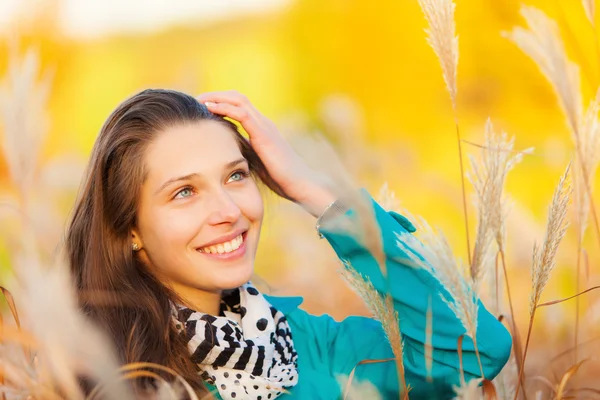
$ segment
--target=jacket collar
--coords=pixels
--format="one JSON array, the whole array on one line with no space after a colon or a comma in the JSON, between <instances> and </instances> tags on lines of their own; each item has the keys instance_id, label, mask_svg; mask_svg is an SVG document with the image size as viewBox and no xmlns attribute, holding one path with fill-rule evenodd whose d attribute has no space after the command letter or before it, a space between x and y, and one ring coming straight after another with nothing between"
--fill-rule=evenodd
<instances>
[{"instance_id":1,"label":"jacket collar","mask_svg":"<svg viewBox=\"0 0 600 400\"><path fill-rule=\"evenodd\" d=\"M303 297L299 296L279 296L263 295L266 300L278 310L285 314L290 312L298 308L303 301Z\"/></svg>"}]
</instances>

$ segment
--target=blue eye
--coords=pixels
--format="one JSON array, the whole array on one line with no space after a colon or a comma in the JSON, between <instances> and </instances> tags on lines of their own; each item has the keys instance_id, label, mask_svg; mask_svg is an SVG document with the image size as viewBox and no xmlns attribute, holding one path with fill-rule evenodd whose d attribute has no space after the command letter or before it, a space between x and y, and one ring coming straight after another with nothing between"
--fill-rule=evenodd
<instances>
[{"instance_id":1,"label":"blue eye","mask_svg":"<svg viewBox=\"0 0 600 400\"><path fill-rule=\"evenodd\" d=\"M243 170L240 170L236 171L231 175L230 180L236 181L240 181L245 179L245 178L249 177L250 173L250 172ZM238 178L233 178L236 177Z\"/></svg>"},{"instance_id":2,"label":"blue eye","mask_svg":"<svg viewBox=\"0 0 600 400\"><path fill-rule=\"evenodd\" d=\"M174 197L176 199L181 198L185 198L190 196L194 193L193 192L192 188L188 186L189 187L185 187L178 192L177 193Z\"/></svg>"}]
</instances>

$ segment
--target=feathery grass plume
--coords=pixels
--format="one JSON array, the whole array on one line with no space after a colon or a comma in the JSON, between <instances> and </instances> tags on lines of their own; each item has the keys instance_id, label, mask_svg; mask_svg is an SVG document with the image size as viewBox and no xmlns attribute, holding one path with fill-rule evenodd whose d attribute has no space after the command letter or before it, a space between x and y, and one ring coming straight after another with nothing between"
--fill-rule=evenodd
<instances>
[{"instance_id":1,"label":"feathery grass plume","mask_svg":"<svg viewBox=\"0 0 600 400\"><path fill-rule=\"evenodd\" d=\"M378 292L371 282L355 270L350 263L344 261L344 268L341 275L363 300L374 315L381 323L390 344L398 365L401 370L401 383L403 394L408 393L408 388L406 384L405 377L403 359L403 342L400 330L400 324L397 311L393 308L393 301L389 295L384 296Z\"/></svg>"},{"instance_id":2,"label":"feathery grass plume","mask_svg":"<svg viewBox=\"0 0 600 400\"><path fill-rule=\"evenodd\" d=\"M587 192L585 184L586 180L590 185L590 189L593 189L593 184L597 168L600 161L600 122L598 116L600 109L600 90L599 90L587 109L581 123L578 136L572 135L575 146L580 150L575 154L579 161L574 170L574 195L578 225L579 241L582 241L587 229L590 209L590 199Z\"/></svg>"},{"instance_id":3,"label":"feathery grass plume","mask_svg":"<svg viewBox=\"0 0 600 400\"><path fill-rule=\"evenodd\" d=\"M394 191L390 190L387 180L381 187L376 198L377 202L386 210L395 210L399 209L400 203L396 197Z\"/></svg>"},{"instance_id":4,"label":"feathery grass plume","mask_svg":"<svg viewBox=\"0 0 600 400\"><path fill-rule=\"evenodd\" d=\"M115 378L115 372L118 368L117 358L109 340L102 334L101 330L81 315L67 269L59 265L45 269L38 260L36 254L24 254L16 263L20 285L15 293L20 310L25 317L26 324L37 341L35 363L39 378L38 385L48 385L56 387L59 393L63 393L70 399L84 398L76 380L80 376L85 376L95 382L106 382L106 391L110 398L132 398L124 385Z\"/></svg>"},{"instance_id":5,"label":"feathery grass plume","mask_svg":"<svg viewBox=\"0 0 600 400\"><path fill-rule=\"evenodd\" d=\"M19 56L16 44L12 44L7 73L0 82L0 115L4 129L3 142L3 147L12 180L16 184L27 188L37 163L47 128L48 123L47 114L47 103L53 74L46 70L41 81L37 81L40 70L40 60L38 52L29 48L23 57Z\"/></svg>"},{"instance_id":6,"label":"feathery grass plume","mask_svg":"<svg viewBox=\"0 0 600 400\"><path fill-rule=\"evenodd\" d=\"M550 205L545 236L541 247L534 245L532 268L532 291L530 299L530 314L533 314L535 309L539 303L540 298L556 262L555 258L559 245L565 234L568 226L567 213L572 191L571 185L569 181L569 174L571 165L569 164L566 170L562 176L556 188Z\"/></svg>"},{"instance_id":7,"label":"feathery grass plume","mask_svg":"<svg viewBox=\"0 0 600 400\"><path fill-rule=\"evenodd\" d=\"M430 44L439 60L443 73L443 77L450 95L454 110L456 110L457 84L457 75L459 55L458 38L455 33L455 22L454 18L455 8L455 3L451 0L418 0L429 26L426 30L428 43Z\"/></svg>"},{"instance_id":8,"label":"feathery grass plume","mask_svg":"<svg viewBox=\"0 0 600 400\"><path fill-rule=\"evenodd\" d=\"M526 54L535 62L554 88L562 108L565 113L569 127L574 132L578 131L582 114L582 102L580 88L580 76L579 67L568 58L557 23L536 7L522 6L521 12L530 29L515 27L512 32L504 34L511 40Z\"/></svg>"},{"instance_id":9,"label":"feathery grass plume","mask_svg":"<svg viewBox=\"0 0 600 400\"><path fill-rule=\"evenodd\" d=\"M595 9L596 7L595 0L582 0L582 1L586 16L592 25L595 26Z\"/></svg>"},{"instance_id":10,"label":"feathery grass plume","mask_svg":"<svg viewBox=\"0 0 600 400\"><path fill-rule=\"evenodd\" d=\"M418 0L429 26L426 30L428 43L430 44L438 58L442 69L444 79L450 96L453 109L459 158L464 218L468 260L471 265L471 249L468 218L462 147L462 141L459 128L456 99L457 95L457 76L459 55L458 38L455 33L455 5L453 0Z\"/></svg>"},{"instance_id":11,"label":"feathery grass plume","mask_svg":"<svg viewBox=\"0 0 600 400\"><path fill-rule=\"evenodd\" d=\"M593 192L593 185L599 160L600 142L600 124L598 118L600 93L600 89L590 103L582 120L578 135L572 135L576 151L577 162L574 169L573 175L575 212L577 223L577 245L576 292L580 292L580 281L581 259L585 234L588 226L588 220L592 205L591 193ZM577 361L577 346L579 338L579 313L580 299L576 297L575 329L574 338L575 345L574 356Z\"/></svg>"},{"instance_id":12,"label":"feathery grass plume","mask_svg":"<svg viewBox=\"0 0 600 400\"><path fill-rule=\"evenodd\" d=\"M518 387L515 393L514 400L518 398L524 371L524 367L531 336L532 329L536 311L542 293L547 283L551 272L555 265L555 259L558 248L565 234L568 225L567 216L568 208L572 193L572 189L569 180L569 175L571 164L569 164L560 179L553 196L549 209L545 237L540 249L536 244L534 247L532 265L532 291L530 297L530 312L529 325L523 355L519 369Z\"/></svg>"},{"instance_id":13,"label":"feathery grass plume","mask_svg":"<svg viewBox=\"0 0 600 400\"><path fill-rule=\"evenodd\" d=\"M344 398L346 400L361 400L365 399L374 400L381 400L382 396L377 387L367 380L363 380L361 381L354 379L350 382L350 386L348 387L349 380L351 376L344 375L340 375L336 377L336 379L341 388L348 388L346 395Z\"/></svg>"},{"instance_id":14,"label":"feathery grass plume","mask_svg":"<svg viewBox=\"0 0 600 400\"><path fill-rule=\"evenodd\" d=\"M440 230L434 231L423 218L417 218L414 223L419 233L419 240L411 235L398 235L397 245L403 249L413 263L417 266L425 269L440 282L448 294L440 293L441 298L449 307L461 322L466 331L467 335L475 341L477 328L478 302L478 297L468 273L468 269L461 260L456 258L446 237Z\"/></svg>"},{"instance_id":15,"label":"feathery grass plume","mask_svg":"<svg viewBox=\"0 0 600 400\"><path fill-rule=\"evenodd\" d=\"M515 393L516 389L518 374L517 363L515 357L511 356L505 366L499 374L493 381L495 383L498 393L499 399L509 399L513 397Z\"/></svg>"},{"instance_id":16,"label":"feathery grass plume","mask_svg":"<svg viewBox=\"0 0 600 400\"><path fill-rule=\"evenodd\" d=\"M461 386L453 386L453 389L456 395L455 400L483 400L482 390L481 389L480 384L482 381L482 377L477 379L473 379L466 383L461 384Z\"/></svg>"},{"instance_id":17,"label":"feathery grass plume","mask_svg":"<svg viewBox=\"0 0 600 400\"><path fill-rule=\"evenodd\" d=\"M495 241L500 251L505 252L505 221L509 206L508 200L504 193L504 189L508 173L515 165L521 161L524 153L530 153L532 149L527 149L522 152L514 152L514 137L509 139L504 131L500 134L495 132L492 122L489 118L485 127L485 142L481 149L480 156L477 160L473 155L469 155L471 170L467 175L467 177L475 189L475 205L477 212L477 228L471 267L470 266L471 275L477 288L486 276L496 276L492 272L494 265L494 253L492 244Z\"/></svg>"}]
</instances>

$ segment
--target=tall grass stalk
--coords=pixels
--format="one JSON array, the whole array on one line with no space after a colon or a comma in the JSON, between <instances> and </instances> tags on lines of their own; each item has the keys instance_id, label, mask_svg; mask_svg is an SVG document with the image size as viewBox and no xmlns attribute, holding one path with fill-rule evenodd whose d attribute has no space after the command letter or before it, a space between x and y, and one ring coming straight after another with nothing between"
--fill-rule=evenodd
<instances>
[{"instance_id":1,"label":"tall grass stalk","mask_svg":"<svg viewBox=\"0 0 600 400\"><path fill-rule=\"evenodd\" d=\"M453 0L418 0L420 6L422 10L429 27L426 31L427 41L433 49L440 63L444 80L452 103L460 166L464 218L465 224L467 247L467 254L470 266L471 264L471 249L468 219L468 214L462 143L458 119L457 104L456 100L457 96L457 76L459 56L458 37L455 32L455 4Z\"/></svg>"},{"instance_id":2,"label":"tall grass stalk","mask_svg":"<svg viewBox=\"0 0 600 400\"><path fill-rule=\"evenodd\" d=\"M413 221L419 232L419 241L412 235L398 236L397 244L408 256L415 265L426 270L439 281L447 293L441 292L439 294L443 300L457 317L463 326L468 336L472 339L479 364L481 373L483 378L483 372L476 340L478 308L478 296L468 272L468 267L455 257L446 237L441 231L435 231L422 217ZM415 250L419 255L415 255Z\"/></svg>"},{"instance_id":3,"label":"tall grass stalk","mask_svg":"<svg viewBox=\"0 0 600 400\"><path fill-rule=\"evenodd\" d=\"M583 242L587 228L591 204L591 200L588 196L585 181L590 182L590 188L593 189L591 182L595 181L594 180L600 159L599 153L600 149L600 122L598 118L598 113L600 110L600 90L591 102L581 122L578 136L573 136L574 144L579 150L576 154L578 161L575 167L574 179L575 195L576 216L578 228L577 231L577 241L576 292L580 292L581 262L581 255L583 251ZM580 299L576 298L575 332L574 336L575 348L574 355L576 363L577 361L577 345L579 334L579 313Z\"/></svg>"},{"instance_id":4,"label":"tall grass stalk","mask_svg":"<svg viewBox=\"0 0 600 400\"><path fill-rule=\"evenodd\" d=\"M495 132L492 122L488 118L484 133L485 143L481 150L479 159L473 156L469 156L471 169L467 176L475 191L475 207L477 211L477 228L470 273L476 288L478 287L486 276L494 276L492 272L494 264L492 244L496 243L499 250L504 251L505 247L505 220L509 207L509 202L504 193L507 175L514 166L522 160L524 154L531 153L531 148L520 152L514 152L514 137L509 139L505 131L500 134Z\"/></svg>"},{"instance_id":5,"label":"tall grass stalk","mask_svg":"<svg viewBox=\"0 0 600 400\"><path fill-rule=\"evenodd\" d=\"M400 398L404 399L408 397L409 389L406 382L403 360L403 343L400 331L400 322L398 318L398 314L393 307L393 300L389 294L383 295L378 292L371 282L358 273L349 263L345 263L342 275L349 284L359 295L374 315L381 322L396 359L401 361L396 363L399 367L398 374L399 382L401 386Z\"/></svg>"},{"instance_id":6,"label":"tall grass stalk","mask_svg":"<svg viewBox=\"0 0 600 400\"><path fill-rule=\"evenodd\" d=\"M558 97L559 103L565 114L568 126L574 138L577 161L582 170L584 188L589 201L597 240L600 245L600 226L592 193L592 187L590 181L590 167L583 162L585 158L581 144L582 138L583 111L579 68L576 64L569 60L558 26L555 21L548 17L545 13L534 7L522 5L521 12L529 28L515 27L512 32L504 34L511 40L526 54L535 62L551 84Z\"/></svg>"},{"instance_id":7,"label":"tall grass stalk","mask_svg":"<svg viewBox=\"0 0 600 400\"><path fill-rule=\"evenodd\" d=\"M567 216L568 206L571 199L571 186L568 180L571 165L569 164L566 170L560 179L553 196L549 209L545 236L541 248L536 245L534 247L532 265L532 291L530 299L530 316L528 329L523 356L520 369L519 380L519 385L523 376L523 371L526 358L536 311L541 296L556 262L556 254L559 246L565 234L568 225ZM514 399L518 399L520 385L517 387Z\"/></svg>"},{"instance_id":8,"label":"tall grass stalk","mask_svg":"<svg viewBox=\"0 0 600 400\"><path fill-rule=\"evenodd\" d=\"M498 253L501 260L507 288L510 311L510 322L513 335L517 335L516 320L511 298L505 259L505 243L506 239L505 222L509 209L510 204L504 190L508 174L522 159L524 154L530 154L533 149L527 149L521 152L514 152L514 137L509 139L505 132L498 134L494 129L492 122L489 118L485 127L484 136L485 140L478 158L470 156L471 170L467 176L475 190L475 204L477 212L477 228L471 268L471 276L477 289L486 275L491 277L491 286L496 288L496 296L498 296L500 281L498 280L497 267ZM520 346L516 345L514 349L515 357L520 361ZM493 257L492 246L494 241L497 247L496 257ZM499 301L497 297L497 311L499 311Z\"/></svg>"}]
</instances>

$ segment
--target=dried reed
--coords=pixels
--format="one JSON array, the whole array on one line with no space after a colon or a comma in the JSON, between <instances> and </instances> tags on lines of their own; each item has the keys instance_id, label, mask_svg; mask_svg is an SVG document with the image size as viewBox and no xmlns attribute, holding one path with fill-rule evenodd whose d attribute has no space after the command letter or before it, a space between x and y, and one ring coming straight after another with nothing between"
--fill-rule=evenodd
<instances>
[{"instance_id":1,"label":"dried reed","mask_svg":"<svg viewBox=\"0 0 600 400\"><path fill-rule=\"evenodd\" d=\"M400 323L397 312L393 306L393 300L389 294L385 295L380 294L370 281L357 272L350 264L346 262L343 269L342 276L364 301L370 310L381 323L390 344L396 360L401 360L397 365L401 368L399 373L401 388L400 398L402 398L408 395L408 387L405 378L403 359L403 342L400 330Z\"/></svg>"},{"instance_id":2,"label":"dried reed","mask_svg":"<svg viewBox=\"0 0 600 400\"><path fill-rule=\"evenodd\" d=\"M522 6L521 13L530 29L515 27L512 32L504 34L510 39L526 54L536 63L542 72L550 82L558 97L560 105L565 113L569 127L574 133L578 130L582 113L582 101L580 91L580 76L578 66L568 58L557 24L543 12L535 7L527 6Z\"/></svg>"},{"instance_id":3,"label":"dried reed","mask_svg":"<svg viewBox=\"0 0 600 400\"><path fill-rule=\"evenodd\" d=\"M457 317L465 329L466 333L473 341L482 373L483 369L480 362L476 339L478 307L478 297L468 273L468 268L460 260L455 257L446 237L441 231L434 231L424 219L418 217L414 222L419 234L419 241L412 235L398 236L397 245L403 249L413 263L427 271L441 283L446 292L439 292L442 299Z\"/></svg>"},{"instance_id":4,"label":"dried reed","mask_svg":"<svg viewBox=\"0 0 600 400\"><path fill-rule=\"evenodd\" d=\"M7 73L0 82L0 117L4 128L3 143L3 150L11 176L12 182L17 185L22 192L26 191L30 184L47 131L48 122L47 111L47 102L51 86L53 72L47 69L43 72L43 80L37 81L40 73L40 60L38 52L34 49L29 49L22 58L18 53L17 46L13 42L8 60L8 69Z\"/></svg>"},{"instance_id":5,"label":"dried reed","mask_svg":"<svg viewBox=\"0 0 600 400\"><path fill-rule=\"evenodd\" d=\"M568 58L563 41L557 24L543 12L533 7L523 5L521 12L530 29L515 27L511 33L504 34L535 62L551 84L558 97L559 103L566 116L568 126L574 138L577 161L582 169L583 183L589 202L594 221L594 225L598 241L600 244L600 227L593 199L591 183L589 179L590 173L587 166L584 162L585 157L582 146L582 129L585 125L583 113L579 67Z\"/></svg>"},{"instance_id":6,"label":"dried reed","mask_svg":"<svg viewBox=\"0 0 600 400\"><path fill-rule=\"evenodd\" d=\"M508 172L523 159L523 154L530 153L531 149L520 152L514 152L514 137L509 139L504 131L500 134L495 132L492 122L488 119L485 128L485 142L481 150L480 159L470 156L471 172L466 175L475 189L475 205L477 212L477 229L470 272L476 287L480 284L484 277L492 272L494 256L491 246L494 240L498 246L499 251L504 252L505 248L505 219L508 212L509 204L508 200L504 194L504 188Z\"/></svg>"},{"instance_id":7,"label":"dried reed","mask_svg":"<svg viewBox=\"0 0 600 400\"><path fill-rule=\"evenodd\" d=\"M467 255L470 266L471 262L471 251L466 194L464 166L461 135L458 120L458 116L456 99L457 95L457 76L459 55L458 38L455 32L455 5L453 0L419 0L419 4L424 14L429 26L426 30L427 40L433 49L441 65L444 80L448 90L453 108L460 167L462 194L464 219L467 245Z\"/></svg>"},{"instance_id":8,"label":"dried reed","mask_svg":"<svg viewBox=\"0 0 600 400\"><path fill-rule=\"evenodd\" d=\"M553 196L549 209L545 236L541 248L534 244L532 267L532 291L530 299L530 313L529 326L523 356L520 367L519 382L520 384L523 375L523 371L531 335L536 310L541 296L556 262L555 259L558 248L565 234L568 225L567 216L568 207L571 197L571 186L568 180L571 165L569 164L560 179ZM520 386L518 386L514 398L516 400L519 393Z\"/></svg>"},{"instance_id":9,"label":"dried reed","mask_svg":"<svg viewBox=\"0 0 600 400\"><path fill-rule=\"evenodd\" d=\"M582 0L582 2L586 16L592 25L593 26L595 27L595 15L596 7L595 0Z\"/></svg>"},{"instance_id":10,"label":"dried reed","mask_svg":"<svg viewBox=\"0 0 600 400\"><path fill-rule=\"evenodd\" d=\"M428 44L430 44L439 60L443 73L443 77L450 95L453 107L456 111L457 83L457 70L459 57L458 38L455 33L455 21L454 17L455 9L455 3L451 0L419 0L419 4L423 12L428 23L429 27L426 31Z\"/></svg>"},{"instance_id":11,"label":"dried reed","mask_svg":"<svg viewBox=\"0 0 600 400\"><path fill-rule=\"evenodd\" d=\"M508 213L510 204L504 192L507 175L522 159L524 154L530 154L533 149L527 149L521 152L514 152L514 137L509 139L505 131L500 134L495 132L492 122L489 118L485 127L484 144L481 148L479 160L470 155L471 172L467 175L475 190L475 205L477 212L477 229L471 267L471 276L474 282L475 290L478 290L479 286L486 276L489 277L490 286L495 292L493 298L495 305L496 312L500 313L499 294L500 282L497 271L496 264L498 257L494 254L495 250L492 245L495 241L507 282L506 286L509 304L511 328L513 335L517 335L517 330L513 305L508 282L505 259L505 220ZM518 361L520 361L520 348L516 345L514 351Z\"/></svg>"},{"instance_id":12,"label":"dried reed","mask_svg":"<svg viewBox=\"0 0 600 400\"><path fill-rule=\"evenodd\" d=\"M582 120L578 135L571 135L574 141L574 145L580 150L575 153L578 159L574 171L574 195L575 211L577 223L577 252L576 275L576 291L578 294L580 290L581 264L581 257L584 250L583 243L588 224L591 200L586 189L586 182L589 182L590 190L593 190L593 184L596 172L600 159L598 155L600 148L600 124L598 118L598 113L600 109L600 90L591 102ZM579 335L579 313L580 299L576 298L576 303L574 344L575 344L574 354L575 362L577 361L577 346Z\"/></svg>"},{"instance_id":13,"label":"dried reed","mask_svg":"<svg viewBox=\"0 0 600 400\"><path fill-rule=\"evenodd\" d=\"M483 400L482 391L480 385L483 379L479 378L477 379L472 379L467 383L463 382L460 386L454 386L453 388L456 395L455 400Z\"/></svg>"}]
</instances>

